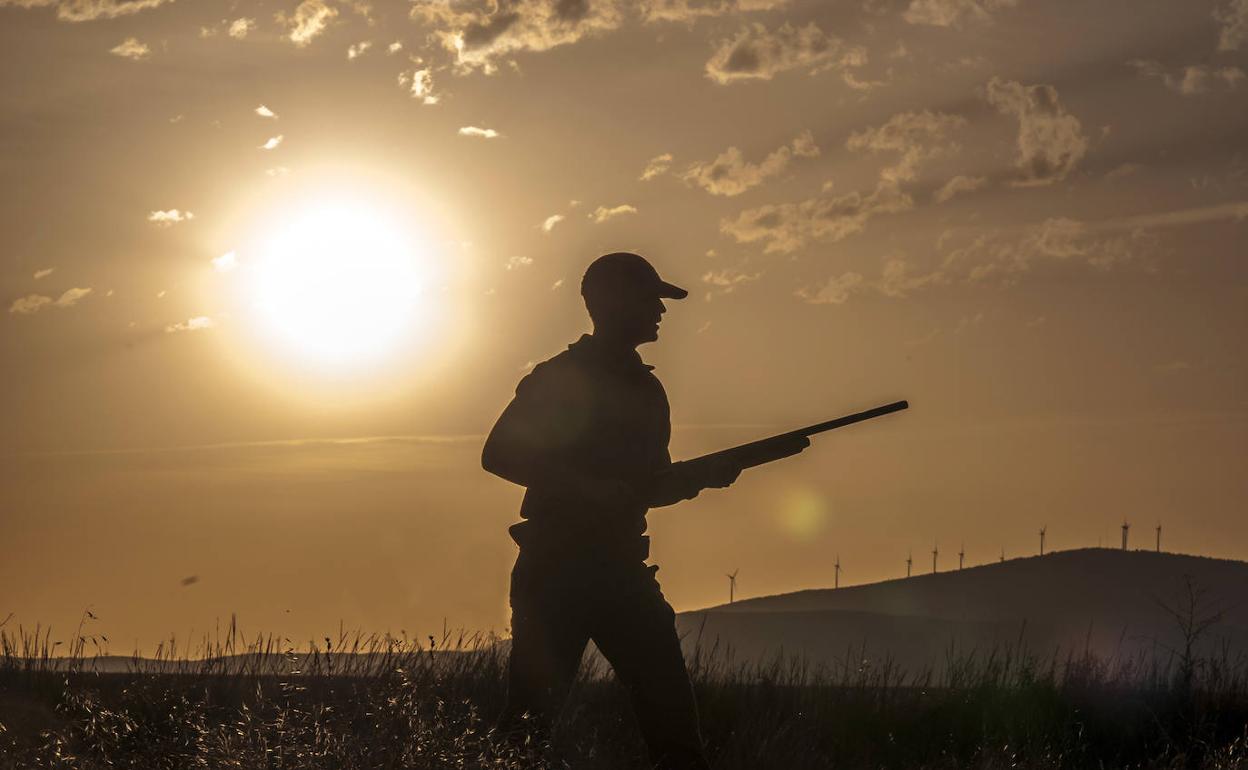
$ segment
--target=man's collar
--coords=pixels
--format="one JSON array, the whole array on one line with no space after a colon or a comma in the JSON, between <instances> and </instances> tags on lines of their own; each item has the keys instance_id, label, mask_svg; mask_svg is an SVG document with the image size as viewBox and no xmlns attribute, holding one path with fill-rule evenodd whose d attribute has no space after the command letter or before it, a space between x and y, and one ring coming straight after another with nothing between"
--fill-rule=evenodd
<instances>
[{"instance_id":1,"label":"man's collar","mask_svg":"<svg viewBox=\"0 0 1248 770\"><path fill-rule=\"evenodd\" d=\"M629 349L611 348L590 334L583 334L578 340L568 346L569 350L589 354L599 361L608 366L629 370L652 371L654 367L644 363L636 349Z\"/></svg>"}]
</instances>

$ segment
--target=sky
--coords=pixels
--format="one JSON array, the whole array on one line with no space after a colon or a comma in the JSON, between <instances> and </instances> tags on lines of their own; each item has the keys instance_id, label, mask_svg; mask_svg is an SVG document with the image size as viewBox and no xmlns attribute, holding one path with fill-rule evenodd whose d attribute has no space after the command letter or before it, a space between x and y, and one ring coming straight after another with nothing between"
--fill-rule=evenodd
<instances>
[{"instance_id":1,"label":"sky","mask_svg":"<svg viewBox=\"0 0 1248 770\"><path fill-rule=\"evenodd\" d=\"M673 412L672 456L682 458L906 397L910 411L820 437L802 456L744 473L736 485L650 514L652 552L666 596L679 611L726 601L731 570L741 597L831 585L837 558L843 585L893 578L937 552L940 569L1036 553L1041 526L1049 549L1118 544L1124 518L1134 545L1187 552L1248 559L1248 269L1248 0L854 0L428 1L0 0L0 418L0 621L72 633L82 618L119 653L195 637L234 615L244 630L306 641L342 627L423 638L446 627L506 633L506 579L516 549L507 536L523 491L479 469L482 439L527 371L590 329L577 288L585 266L602 252L637 250L691 297L669 302L659 341L639 349L666 387Z\"/></svg>"}]
</instances>

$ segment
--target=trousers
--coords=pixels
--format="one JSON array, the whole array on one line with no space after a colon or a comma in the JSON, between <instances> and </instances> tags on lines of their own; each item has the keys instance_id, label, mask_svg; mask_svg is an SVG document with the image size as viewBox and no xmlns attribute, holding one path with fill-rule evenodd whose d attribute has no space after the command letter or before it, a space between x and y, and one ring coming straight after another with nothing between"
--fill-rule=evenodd
<instances>
[{"instance_id":1,"label":"trousers","mask_svg":"<svg viewBox=\"0 0 1248 770\"><path fill-rule=\"evenodd\" d=\"M539 556L522 548L511 576L512 637L507 700L502 722L510 726L519 725L526 714L539 728L548 727L562 707L588 641L592 639L628 693L653 766L667 770L709 767L703 752L695 700L675 628L675 613L664 597L654 573L659 569L641 562L605 563Z\"/></svg>"}]
</instances>

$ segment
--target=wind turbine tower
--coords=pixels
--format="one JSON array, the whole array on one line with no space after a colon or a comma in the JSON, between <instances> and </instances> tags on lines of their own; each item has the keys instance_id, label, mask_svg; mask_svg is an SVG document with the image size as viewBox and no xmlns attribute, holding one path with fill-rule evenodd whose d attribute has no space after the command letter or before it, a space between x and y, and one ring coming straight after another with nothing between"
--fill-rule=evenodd
<instances>
[{"instance_id":1,"label":"wind turbine tower","mask_svg":"<svg viewBox=\"0 0 1248 770\"><path fill-rule=\"evenodd\" d=\"M1002 564L1005 560L1004 548L1002 546L1000 554L1000 561Z\"/></svg>"},{"instance_id":2,"label":"wind turbine tower","mask_svg":"<svg viewBox=\"0 0 1248 770\"><path fill-rule=\"evenodd\" d=\"M1121 529L1122 529L1122 550L1126 551L1128 547L1129 523L1124 519Z\"/></svg>"},{"instance_id":3,"label":"wind turbine tower","mask_svg":"<svg viewBox=\"0 0 1248 770\"><path fill-rule=\"evenodd\" d=\"M730 604L735 601L735 584L737 575L739 571L739 568L730 573L725 574L729 578L730 584Z\"/></svg>"},{"instance_id":4,"label":"wind turbine tower","mask_svg":"<svg viewBox=\"0 0 1248 770\"><path fill-rule=\"evenodd\" d=\"M958 554L959 558L959 571L963 569L964 559L964 542L960 547Z\"/></svg>"},{"instance_id":5,"label":"wind turbine tower","mask_svg":"<svg viewBox=\"0 0 1248 770\"><path fill-rule=\"evenodd\" d=\"M1040 547L1040 551L1039 555L1042 556L1044 555L1045 538L1046 537L1047 525L1039 529Z\"/></svg>"},{"instance_id":6,"label":"wind turbine tower","mask_svg":"<svg viewBox=\"0 0 1248 770\"><path fill-rule=\"evenodd\" d=\"M839 588L839 576L841 572L841 566L839 562L839 555L838 553L834 566L835 570L834 577L834 589Z\"/></svg>"},{"instance_id":7,"label":"wind turbine tower","mask_svg":"<svg viewBox=\"0 0 1248 770\"><path fill-rule=\"evenodd\" d=\"M906 561L907 570L906 575L907 578L911 577L912 559L912 552L908 552L908 555Z\"/></svg>"},{"instance_id":8,"label":"wind turbine tower","mask_svg":"<svg viewBox=\"0 0 1248 770\"><path fill-rule=\"evenodd\" d=\"M934 575L937 571L937 567L938 547L935 543L932 552L933 562L933 566L932 571Z\"/></svg>"},{"instance_id":9,"label":"wind turbine tower","mask_svg":"<svg viewBox=\"0 0 1248 770\"><path fill-rule=\"evenodd\" d=\"M1160 544L1162 526L1159 523L1156 527L1156 552L1161 553Z\"/></svg>"}]
</instances>

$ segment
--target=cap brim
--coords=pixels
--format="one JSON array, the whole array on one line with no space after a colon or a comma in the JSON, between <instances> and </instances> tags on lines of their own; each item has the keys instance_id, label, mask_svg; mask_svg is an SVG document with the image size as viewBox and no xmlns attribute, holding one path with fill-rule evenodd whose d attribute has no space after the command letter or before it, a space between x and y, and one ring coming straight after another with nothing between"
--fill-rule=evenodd
<instances>
[{"instance_id":1,"label":"cap brim","mask_svg":"<svg viewBox=\"0 0 1248 770\"><path fill-rule=\"evenodd\" d=\"M683 299L688 296L688 291L667 282L660 281L659 288L659 298Z\"/></svg>"}]
</instances>

